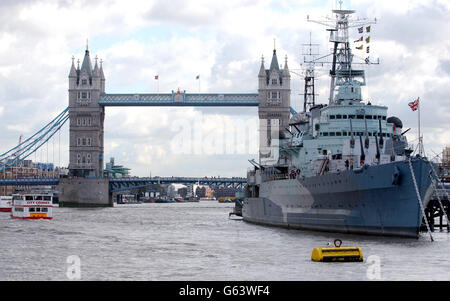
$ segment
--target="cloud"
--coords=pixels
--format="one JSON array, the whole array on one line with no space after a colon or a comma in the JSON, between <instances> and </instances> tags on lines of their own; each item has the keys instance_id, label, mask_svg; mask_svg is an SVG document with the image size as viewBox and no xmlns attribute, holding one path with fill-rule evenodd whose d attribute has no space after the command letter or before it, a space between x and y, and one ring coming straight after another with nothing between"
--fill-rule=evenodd
<instances>
[{"instance_id":1,"label":"cloud","mask_svg":"<svg viewBox=\"0 0 450 301\"><path fill-rule=\"evenodd\" d=\"M157 91L168 92L180 88L189 92L198 92L200 83L194 77L201 74L200 86L201 92L257 92L257 75L263 54L268 67L275 37L279 62L283 64L285 54L292 72L292 107L301 109L303 84L300 65L303 61L301 45L309 42L309 35L312 31L312 43L319 43L322 56L329 52L328 36L323 26L305 21L308 13L312 19L319 19L328 14L336 2L251 0L243 1L163 1L159 0L113 1L109 0L93 1L9 1L0 2L0 128L9 129L0 136L0 142L6 149L15 146L19 135L30 136L53 118L68 105L68 76L72 54L81 60L87 37L92 57L103 58L107 93L144 93ZM446 1L374 1L364 0L353 5L359 16L378 19L373 27L371 46L373 58L380 57L381 64L366 68L368 85L366 94L374 102L389 106L389 113L402 119L406 127L413 127L408 136L412 140L416 134L417 115L409 110L406 103L419 96L423 99L422 122L426 144L437 152L450 140L446 130L450 127L450 115L446 109L450 86L450 37L444 34L450 30L448 18L450 6ZM257 108L107 108L106 109L105 132L105 158L114 156L117 163L132 168L132 174L148 176L150 169L153 175L213 175L244 176L250 158L255 158L254 154L214 155L180 155L171 153L170 144L175 134L171 127L176 120L185 120L192 124L201 118L205 120L204 128L218 135L224 134L216 122L227 120L237 123L257 116ZM317 71L318 102L326 104L329 84L327 65ZM68 155L68 124L61 132L62 161L67 165ZM155 74L160 76L159 83L154 80Z\"/></svg>"},{"instance_id":2,"label":"cloud","mask_svg":"<svg viewBox=\"0 0 450 301\"><path fill-rule=\"evenodd\" d=\"M172 0L170 4L165 1L156 1L148 12L146 13L145 17L152 21L157 21L167 23L181 24L185 26L201 26L215 24L218 18L222 16L220 8L215 6L208 5L208 1L191 1L191 2L180 0Z\"/></svg>"},{"instance_id":3,"label":"cloud","mask_svg":"<svg viewBox=\"0 0 450 301\"><path fill-rule=\"evenodd\" d=\"M450 75L450 60L441 60L440 63L440 69L441 67L440 71L443 71L446 75Z\"/></svg>"}]
</instances>

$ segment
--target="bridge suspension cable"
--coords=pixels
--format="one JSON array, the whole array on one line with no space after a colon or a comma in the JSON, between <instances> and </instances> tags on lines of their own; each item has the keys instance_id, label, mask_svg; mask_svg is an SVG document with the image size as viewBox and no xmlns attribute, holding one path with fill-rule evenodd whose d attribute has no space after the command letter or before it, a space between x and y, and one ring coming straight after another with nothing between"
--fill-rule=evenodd
<instances>
[{"instance_id":1,"label":"bridge suspension cable","mask_svg":"<svg viewBox=\"0 0 450 301\"><path fill-rule=\"evenodd\" d=\"M0 155L0 173L20 163L34 153L50 140L61 128L65 124L69 118L68 112L69 108L64 109L59 115L47 124L41 129L29 138L20 143L15 147Z\"/></svg>"}]
</instances>

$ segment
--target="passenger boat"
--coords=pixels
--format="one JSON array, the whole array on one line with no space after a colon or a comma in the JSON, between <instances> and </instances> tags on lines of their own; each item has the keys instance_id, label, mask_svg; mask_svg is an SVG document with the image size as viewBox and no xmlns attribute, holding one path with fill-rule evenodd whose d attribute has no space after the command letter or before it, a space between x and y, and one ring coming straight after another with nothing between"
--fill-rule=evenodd
<instances>
[{"instance_id":1,"label":"passenger boat","mask_svg":"<svg viewBox=\"0 0 450 301\"><path fill-rule=\"evenodd\" d=\"M32 194L16 194L12 196L12 212L11 217L14 219L47 219L49 220L53 218L52 213L52 207L53 209L52 200L52 195Z\"/></svg>"},{"instance_id":2,"label":"passenger boat","mask_svg":"<svg viewBox=\"0 0 450 301\"><path fill-rule=\"evenodd\" d=\"M0 196L0 212L11 212L12 204L12 197L10 196Z\"/></svg>"}]
</instances>

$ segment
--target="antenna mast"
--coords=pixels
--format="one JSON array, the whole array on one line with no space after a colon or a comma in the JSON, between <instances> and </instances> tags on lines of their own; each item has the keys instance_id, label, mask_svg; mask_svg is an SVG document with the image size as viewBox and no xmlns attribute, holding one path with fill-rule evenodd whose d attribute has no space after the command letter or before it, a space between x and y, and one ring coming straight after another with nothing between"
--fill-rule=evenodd
<instances>
[{"instance_id":1,"label":"antenna mast","mask_svg":"<svg viewBox=\"0 0 450 301\"><path fill-rule=\"evenodd\" d=\"M318 64L315 61L315 56L318 56L319 54L318 50L319 44L312 44L311 33L310 34L310 39L309 44L302 44L303 48L304 62L305 67L304 74L304 94L299 94L304 96L304 102L303 111L306 112L308 108L315 106L315 96L318 94L315 94L315 64ZM316 51L313 51L313 47L315 48ZM307 47L307 51L305 51L305 47Z\"/></svg>"},{"instance_id":2,"label":"antenna mast","mask_svg":"<svg viewBox=\"0 0 450 301\"><path fill-rule=\"evenodd\" d=\"M329 104L331 105L337 102L334 100L336 86L340 86L347 82L359 80L359 85L365 85L365 79L364 70L356 70L352 69L353 54L351 53L348 29L355 27L363 27L371 24L375 24L377 20L369 21L366 19L361 19L351 20L351 15L356 11L352 10L342 10L342 1L340 1L340 9L332 11L335 17L334 19L327 16L326 19L321 21L311 20L307 16L307 21L317 23L326 26L328 31L330 32L330 37L329 41L333 44L332 60L330 74L331 79L330 84L330 89Z\"/></svg>"}]
</instances>

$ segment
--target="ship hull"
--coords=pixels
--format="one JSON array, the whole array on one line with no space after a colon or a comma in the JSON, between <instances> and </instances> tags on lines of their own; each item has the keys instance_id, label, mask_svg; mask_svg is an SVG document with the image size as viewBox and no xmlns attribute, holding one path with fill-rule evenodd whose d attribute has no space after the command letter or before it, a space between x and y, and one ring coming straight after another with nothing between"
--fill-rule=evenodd
<instances>
[{"instance_id":1,"label":"ship hull","mask_svg":"<svg viewBox=\"0 0 450 301\"><path fill-rule=\"evenodd\" d=\"M300 179L291 179L263 182L260 186L260 197L245 198L243 209L243 219L248 222L299 229L305 229L332 232L387 236L418 237L422 218L422 211L420 207L408 160L381 165L366 167L359 170L347 171ZM423 158L413 158L412 165L423 205L425 209L432 194L431 164Z\"/></svg>"}]
</instances>

